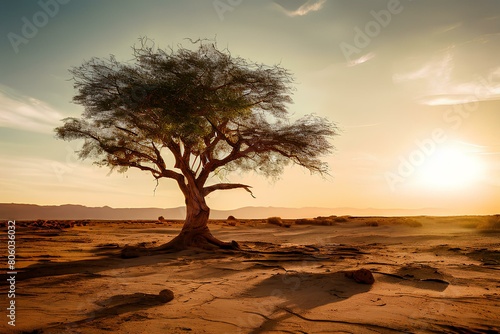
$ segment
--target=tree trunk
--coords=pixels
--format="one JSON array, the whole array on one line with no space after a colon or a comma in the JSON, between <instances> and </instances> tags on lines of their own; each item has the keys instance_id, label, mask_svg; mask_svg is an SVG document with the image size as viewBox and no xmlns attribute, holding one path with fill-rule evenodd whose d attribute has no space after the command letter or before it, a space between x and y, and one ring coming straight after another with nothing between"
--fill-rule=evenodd
<instances>
[{"instance_id":1,"label":"tree trunk","mask_svg":"<svg viewBox=\"0 0 500 334\"><path fill-rule=\"evenodd\" d=\"M240 249L237 241L225 242L221 241L212 235L208 227L208 222L210 210L206 204L203 192L196 187L188 185L185 193L186 199L186 220L179 235L167 243L155 248L145 248L126 246L121 252L121 258L132 258L156 253L178 251L190 248L199 248L208 250L223 249Z\"/></svg>"},{"instance_id":2,"label":"tree trunk","mask_svg":"<svg viewBox=\"0 0 500 334\"><path fill-rule=\"evenodd\" d=\"M212 250L213 249L221 248L226 249L240 249L236 241L226 242L221 241L213 236L210 231L208 225L210 210L206 204L205 199L201 191L196 187L188 187L189 191L186 195L186 219L182 229L179 235L169 242L159 247L159 249L171 249L180 250L193 247Z\"/></svg>"}]
</instances>

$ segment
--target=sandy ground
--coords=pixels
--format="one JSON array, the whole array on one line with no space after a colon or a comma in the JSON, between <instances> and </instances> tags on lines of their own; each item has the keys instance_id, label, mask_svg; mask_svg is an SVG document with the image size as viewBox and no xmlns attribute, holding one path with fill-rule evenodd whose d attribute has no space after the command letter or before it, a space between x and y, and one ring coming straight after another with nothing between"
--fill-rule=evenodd
<instances>
[{"instance_id":1,"label":"sandy ground","mask_svg":"<svg viewBox=\"0 0 500 334\"><path fill-rule=\"evenodd\" d=\"M148 245L165 243L179 232L181 224L172 223L94 222L59 231L17 227L16 328L8 326L5 314L0 325L1 333L318 333L497 333L500 325L500 233L496 217L340 218L326 220L323 225L293 224L287 228L256 221L241 221L232 226L224 222L211 223L212 233L223 240L237 240L246 252L223 251L209 252L190 250L177 253L122 259L118 256L121 247L147 241ZM376 278L373 285L358 283L344 275L345 270L368 268ZM172 290L174 299L166 303L157 295L164 289ZM7 307L6 288L2 282L2 310Z\"/></svg>"}]
</instances>

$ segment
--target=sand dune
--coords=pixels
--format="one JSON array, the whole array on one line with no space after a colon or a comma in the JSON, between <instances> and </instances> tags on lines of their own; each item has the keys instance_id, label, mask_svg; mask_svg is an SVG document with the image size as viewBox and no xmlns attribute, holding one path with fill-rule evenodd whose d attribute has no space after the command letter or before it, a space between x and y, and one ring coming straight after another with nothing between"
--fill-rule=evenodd
<instances>
[{"instance_id":1,"label":"sand dune","mask_svg":"<svg viewBox=\"0 0 500 334\"><path fill-rule=\"evenodd\" d=\"M187 333L495 333L500 327L500 253L499 232L494 222L498 217L459 217L365 218L345 217L330 224L293 224L288 228L268 224L264 221L238 221L234 227L221 220L210 225L214 235L224 240L237 240L243 248L243 252L229 251L208 252L191 250L178 253L120 259L119 248L145 242L147 247L169 241L180 229L180 223L92 222L88 225L55 230L20 227L17 231L18 272L16 290L17 315L15 331L3 321L0 331L10 333ZM375 279L375 284L360 284L345 273L359 268L370 269Z\"/></svg>"}]
</instances>

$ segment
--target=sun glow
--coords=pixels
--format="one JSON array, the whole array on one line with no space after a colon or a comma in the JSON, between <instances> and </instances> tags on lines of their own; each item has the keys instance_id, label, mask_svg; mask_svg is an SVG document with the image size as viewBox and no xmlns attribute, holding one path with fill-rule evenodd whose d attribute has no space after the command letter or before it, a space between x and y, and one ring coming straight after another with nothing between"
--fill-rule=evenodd
<instances>
[{"instance_id":1,"label":"sun glow","mask_svg":"<svg viewBox=\"0 0 500 334\"><path fill-rule=\"evenodd\" d=\"M463 149L455 147L449 147L436 150L436 152L430 156L420 170L420 184L426 187L430 187L434 189L454 189L464 187L471 186L479 182L483 175L484 167L481 161L478 157L476 153L467 151Z\"/></svg>"}]
</instances>

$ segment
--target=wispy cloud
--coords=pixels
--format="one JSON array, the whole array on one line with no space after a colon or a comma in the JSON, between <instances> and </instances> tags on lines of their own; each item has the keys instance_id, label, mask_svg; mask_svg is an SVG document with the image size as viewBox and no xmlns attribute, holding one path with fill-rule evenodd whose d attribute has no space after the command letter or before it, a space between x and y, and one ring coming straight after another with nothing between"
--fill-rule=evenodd
<instances>
[{"instance_id":1,"label":"wispy cloud","mask_svg":"<svg viewBox=\"0 0 500 334\"><path fill-rule=\"evenodd\" d=\"M19 129L35 132L46 133L50 133L54 127L58 125L59 121L65 117L59 112L46 103L32 97L26 96L4 85L0 85L0 127Z\"/></svg>"},{"instance_id":2,"label":"wispy cloud","mask_svg":"<svg viewBox=\"0 0 500 334\"><path fill-rule=\"evenodd\" d=\"M437 28L434 32L434 34L442 34L447 33L451 31L455 30L463 26L463 24L462 22L458 22L456 23L447 25Z\"/></svg>"},{"instance_id":3,"label":"wispy cloud","mask_svg":"<svg viewBox=\"0 0 500 334\"><path fill-rule=\"evenodd\" d=\"M349 62L348 65L350 67L362 64L370 60L375 57L376 54L374 52L370 52L356 59Z\"/></svg>"},{"instance_id":4,"label":"wispy cloud","mask_svg":"<svg viewBox=\"0 0 500 334\"><path fill-rule=\"evenodd\" d=\"M427 80L431 81L435 87L445 86L449 81L454 66L453 61L453 55L450 49L443 53L433 57L432 59L416 66L413 69L394 74L392 79L396 83L418 80Z\"/></svg>"},{"instance_id":5,"label":"wispy cloud","mask_svg":"<svg viewBox=\"0 0 500 334\"><path fill-rule=\"evenodd\" d=\"M282 0L278 1L274 1L278 4L285 14L291 17L304 16L312 12L318 11L322 9L324 4L325 4L326 0L309 0L302 4L297 8L294 5L294 9L290 8L290 5L297 2L291 2L287 0Z\"/></svg>"},{"instance_id":6,"label":"wispy cloud","mask_svg":"<svg viewBox=\"0 0 500 334\"><path fill-rule=\"evenodd\" d=\"M433 92L430 90L428 95L420 99L420 103L428 105L448 105L461 104L481 101L500 100L500 83L498 80L500 77L500 66L499 68L491 70L473 80L465 82L455 81L448 82L447 86Z\"/></svg>"},{"instance_id":7,"label":"wispy cloud","mask_svg":"<svg viewBox=\"0 0 500 334\"><path fill-rule=\"evenodd\" d=\"M463 62L464 54L457 53L456 49L451 47L435 56L430 60L417 65L413 64L413 68L400 71L393 75L393 82L406 87L413 94L416 101L422 104L435 106L436 105L450 105L481 101L496 100L500 99L500 67L487 67L477 63L469 64L469 67L465 66L461 66ZM469 52L464 55L470 55Z\"/></svg>"}]
</instances>

